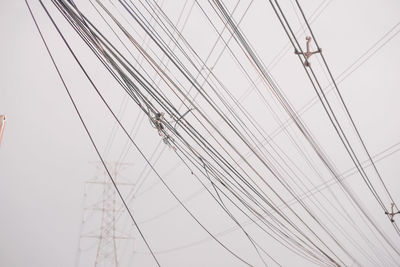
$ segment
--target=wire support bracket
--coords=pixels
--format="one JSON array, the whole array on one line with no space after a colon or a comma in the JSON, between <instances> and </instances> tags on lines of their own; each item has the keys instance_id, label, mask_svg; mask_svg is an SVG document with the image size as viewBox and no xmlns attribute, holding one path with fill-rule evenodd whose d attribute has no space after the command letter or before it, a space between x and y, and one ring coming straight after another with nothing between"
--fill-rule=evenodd
<instances>
[{"instance_id":1,"label":"wire support bracket","mask_svg":"<svg viewBox=\"0 0 400 267\"><path fill-rule=\"evenodd\" d=\"M397 214L400 214L400 211L394 212L394 210L395 204L393 203L391 203L391 212L385 211L385 214L388 215L389 215L390 220L393 224L394 220L394 216Z\"/></svg>"},{"instance_id":2,"label":"wire support bracket","mask_svg":"<svg viewBox=\"0 0 400 267\"><path fill-rule=\"evenodd\" d=\"M312 40L313 39L309 36L307 36L306 39L306 50L305 52L301 52L296 49L295 50L295 54L298 55L303 55L305 58L304 64L306 67L310 67L311 63L309 62L309 58L313 55L318 53L322 53L322 49L320 48L319 48L315 51L310 51L310 44Z\"/></svg>"},{"instance_id":3,"label":"wire support bracket","mask_svg":"<svg viewBox=\"0 0 400 267\"><path fill-rule=\"evenodd\" d=\"M172 145L173 141L173 138L167 133L166 133L164 125L165 120L164 116L164 112L157 112L152 118L149 114L149 116L152 126L157 129L159 136L161 136L164 143L174 150L175 151L176 151L176 147Z\"/></svg>"}]
</instances>

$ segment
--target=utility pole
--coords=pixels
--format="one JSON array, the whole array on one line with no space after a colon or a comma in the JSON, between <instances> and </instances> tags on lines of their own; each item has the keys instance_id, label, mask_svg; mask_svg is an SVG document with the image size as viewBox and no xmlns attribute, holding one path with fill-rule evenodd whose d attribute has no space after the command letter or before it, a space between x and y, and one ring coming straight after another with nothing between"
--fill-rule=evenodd
<instances>
[{"instance_id":1,"label":"utility pole","mask_svg":"<svg viewBox=\"0 0 400 267\"><path fill-rule=\"evenodd\" d=\"M125 234L120 222L123 217L125 210L120 202L113 184L104 169L99 177L97 176L85 182L84 205L89 205L84 208L78 251L76 262L76 266L113 267L120 267L120 257L119 253L120 249L119 242L123 240L128 241L133 241L133 236ZM106 163L118 187L128 187L132 188L135 184L129 181L124 181L121 177L121 171L133 164L113 162L114 163ZM83 243L90 244L90 249L82 247ZM91 203L86 204L88 198L92 199ZM97 163L99 171L101 169L100 164ZM132 242L128 242L126 245L134 244ZM129 250L133 251L133 247ZM90 189L89 193L86 192Z\"/></svg>"}]
</instances>

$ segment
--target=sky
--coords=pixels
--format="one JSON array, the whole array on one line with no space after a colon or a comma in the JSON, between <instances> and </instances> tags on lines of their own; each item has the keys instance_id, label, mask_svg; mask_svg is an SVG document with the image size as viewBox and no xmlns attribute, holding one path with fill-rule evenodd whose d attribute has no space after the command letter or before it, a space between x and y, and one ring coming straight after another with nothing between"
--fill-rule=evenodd
<instances>
[{"instance_id":1,"label":"sky","mask_svg":"<svg viewBox=\"0 0 400 267\"><path fill-rule=\"evenodd\" d=\"M0 24L2 60L0 67L0 114L6 115L7 122L0 150L0 266L93 266L97 241L85 239L81 236L97 230L101 214L97 211L91 211L102 190L101 186L86 183L94 179L104 179L104 172L98 164L99 160L72 106L46 51L24 1L0 0ZM301 1L304 11L309 14L322 5L324 9L313 23L312 27L345 100L371 155L376 155L389 148L389 156L376 163L395 200L399 201L400 153L394 151L400 141L399 104L400 37L396 36L347 77L344 71L399 21L400 2L392 0L346 1L342 0L324 1ZM119 171L122 194L128 196L130 183L140 185L143 170L149 173L130 204L136 219L163 266L244 266L241 262L222 249L185 212L146 166L145 162L136 149L130 148L124 158L127 167ZM164 151L156 168L176 194L187 203L189 209L214 233L225 231L234 225L213 202L183 165L173 168L179 162L172 149L163 144L157 132L112 78L108 76L91 52L74 34L60 16L56 16L58 22L97 84L128 129L141 122L134 139L149 158L155 149ZM301 66L290 48L275 65L275 57L289 42L268 2L257 0L252 3L240 26L250 42L297 111L316 96ZM91 88L36 1L29 1L52 51L100 149L108 162L116 162L126 147L127 139L120 130L116 130L114 121ZM352 167L329 124L321 106L316 105L301 115L310 130L342 173ZM120 224L123 234L134 238L120 243L121 266L156 266L141 238L125 212L121 212ZM217 36L196 4L182 33L204 61ZM249 88L249 83L234 63L231 55L225 51L221 59L212 69L234 96L239 97ZM354 191L377 221L378 225L400 246L400 242L358 175L351 175L346 180L347 185ZM245 226L283 266L311 266L309 262L297 257L260 234L252 224ZM277 125L256 93L252 92L241 102L270 135ZM219 237L234 250L257 266L262 266L251 245L238 230ZM186 1L164 1L162 6L172 21L176 21ZM299 40L305 40L290 0L284 0L281 5L298 32ZM296 161L302 164L297 153L284 135L278 135L274 141ZM349 125L334 94L329 97L348 131ZM234 18L238 21L250 2L241 0ZM76 1L90 16L97 17L86 0ZM310 57L321 77L325 75L316 58ZM242 63L247 59L232 43L232 48ZM211 15L212 11L207 1L199 1ZM218 56L214 52L209 59L209 68ZM256 80L256 73L247 62L251 77ZM341 197L338 185L332 185L333 192ZM225 1L229 10L233 9L234 1ZM353 135L351 140L359 151L360 147ZM142 31L136 37L145 44ZM277 115L282 121L288 118L281 112ZM188 1L184 16L194 1ZM204 104L206 113L212 116L212 112ZM109 148L110 135L115 137ZM273 110L279 110L272 100ZM218 43L217 49L222 50L222 44ZM326 175L320 163L319 170ZM328 82L322 78L324 87ZM143 69L149 67L142 62Z\"/></svg>"}]
</instances>

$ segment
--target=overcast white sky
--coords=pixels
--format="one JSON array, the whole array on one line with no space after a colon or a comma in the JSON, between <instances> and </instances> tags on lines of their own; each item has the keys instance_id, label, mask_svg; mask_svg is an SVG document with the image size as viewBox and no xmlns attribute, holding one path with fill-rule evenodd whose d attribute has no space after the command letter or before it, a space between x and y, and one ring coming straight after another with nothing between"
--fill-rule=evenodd
<instances>
[{"instance_id":1,"label":"overcast white sky","mask_svg":"<svg viewBox=\"0 0 400 267\"><path fill-rule=\"evenodd\" d=\"M1 63L0 68L0 114L6 115L7 122L0 153L0 266L29 267L75 266L84 211L84 183L96 174L101 175L95 164L90 164L98 159L79 121L45 50L24 1L0 0ZM370 59L340 84L341 91L372 156L400 142L400 87L400 36L396 36ZM305 12L309 14L323 2L329 3L312 26L335 77L341 73L400 20L400 2L393 0L377 0L359 1L329 0L301 1ZM144 222L174 207L176 202L151 173L142 188L150 190L133 201L131 206L154 250L160 252L209 238L180 208L156 219ZM52 49L71 88L100 147L103 152L113 125L112 120L94 94L36 2L30 1ZM288 41L268 2L257 0L251 6L242 24L242 29L267 66ZM162 266L243 266L211 240L195 246L170 252L157 254ZM297 110L314 97L314 93L291 49L271 72ZM302 117L343 173L352 166L345 158L320 107L312 109ZM123 92L98 64L87 48L71 35L71 41L113 106L117 110L123 98ZM183 33L204 60L216 38L196 5ZM229 228L233 225L216 207L204 192L188 202L188 206L214 234ZM155 266L136 230L124 218L123 231L135 237L134 246L128 242L122 245L128 251L121 263L131 266ZM368 208L384 231L393 238L395 244L400 247L400 241L362 183L360 175L349 176L349 185ZM235 95L240 96L249 86L232 64L232 60L226 52L214 71ZM395 153L376 163L386 183L400 205L400 153ZM201 188L181 166L173 173L164 177L183 200ZM258 266L262 266L248 241L237 231L221 238L234 250ZM310 266L308 263L260 236L260 242L285 266ZM160 137L145 118L136 139L149 157L160 141ZM252 94L243 103L270 134L274 129L270 114L260 115L264 111L256 94ZM125 161L134 164L122 172L125 178L134 184L145 164L136 151L130 151ZM158 168L161 174L167 174L169 169L178 162L171 149L166 148ZM122 133L118 132L107 160L116 161L126 141ZM162 6L174 22L185 1L166 1ZM130 101L122 119L129 129L140 112ZM289 0L281 1L297 30L297 20ZM92 261L93 252L83 253L81 267ZM236 19L242 14L250 1L241 1ZM278 137L276 142L290 153L290 146ZM86 0L78 0L78 5L88 8ZM92 220L93 225L86 225L87 229L96 229L96 220ZM95 195L99 190L92 186L88 190ZM257 233L253 226L249 226L249 231ZM225 1L230 8L234 1ZM200 1L201 5L208 6L207 1ZM83 246L94 244L84 241Z\"/></svg>"}]
</instances>

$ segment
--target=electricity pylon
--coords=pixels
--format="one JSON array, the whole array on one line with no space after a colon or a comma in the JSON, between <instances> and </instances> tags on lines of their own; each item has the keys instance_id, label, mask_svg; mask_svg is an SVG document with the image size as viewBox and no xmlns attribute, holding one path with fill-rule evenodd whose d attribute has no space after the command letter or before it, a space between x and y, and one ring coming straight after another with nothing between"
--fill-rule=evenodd
<instances>
[{"instance_id":1,"label":"electricity pylon","mask_svg":"<svg viewBox=\"0 0 400 267\"><path fill-rule=\"evenodd\" d=\"M120 248L118 244L120 240L133 240L133 237L123 233L120 222L125 211L122 205L114 187L106 172L102 170L102 175L93 178L85 182L84 202L92 202L86 207L84 207L84 211L81 229L79 245L76 262L76 266L89 266L100 267L120 267L120 256L119 254ZM115 162L117 163L106 163L108 168L114 179L118 187L132 187L135 185L128 181L123 181L120 174L125 168L132 164ZM96 243L90 245L89 249L81 247L83 240L95 240ZM88 201L87 198L95 199L97 201ZM87 231L88 228L95 228L95 230ZM88 188L92 189L90 193L87 193ZM84 258L82 254L86 254ZM96 249L94 254L94 247Z\"/></svg>"}]
</instances>

